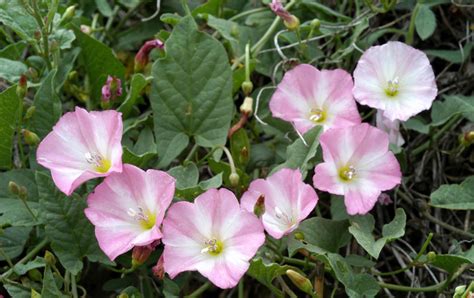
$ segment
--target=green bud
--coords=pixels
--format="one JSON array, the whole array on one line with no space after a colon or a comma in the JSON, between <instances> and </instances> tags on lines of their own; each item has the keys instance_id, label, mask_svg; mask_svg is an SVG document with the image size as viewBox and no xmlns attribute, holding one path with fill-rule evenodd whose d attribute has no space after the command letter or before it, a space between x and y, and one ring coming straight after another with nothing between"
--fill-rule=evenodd
<instances>
[{"instance_id":1,"label":"green bud","mask_svg":"<svg viewBox=\"0 0 474 298\"><path fill-rule=\"evenodd\" d=\"M474 143L474 131L469 131L464 133L463 133L459 136L459 140L460 144L464 146L464 147L468 147L472 144Z\"/></svg>"},{"instance_id":2,"label":"green bud","mask_svg":"<svg viewBox=\"0 0 474 298\"><path fill-rule=\"evenodd\" d=\"M24 120L26 120L31 119L34 114L36 109L35 106L30 106L26 111L24 118Z\"/></svg>"},{"instance_id":3,"label":"green bud","mask_svg":"<svg viewBox=\"0 0 474 298\"><path fill-rule=\"evenodd\" d=\"M253 90L253 83L250 81L244 81L241 86L241 88L243 92L245 95L246 96L250 95Z\"/></svg>"},{"instance_id":4,"label":"green bud","mask_svg":"<svg viewBox=\"0 0 474 298\"><path fill-rule=\"evenodd\" d=\"M294 270L288 269L286 272L286 274L296 287L297 287L304 292L311 295L313 294L313 287L311 283L308 278Z\"/></svg>"},{"instance_id":5,"label":"green bud","mask_svg":"<svg viewBox=\"0 0 474 298\"><path fill-rule=\"evenodd\" d=\"M28 271L28 276L31 280L39 282L43 279L41 272L37 269L33 269Z\"/></svg>"},{"instance_id":6,"label":"green bud","mask_svg":"<svg viewBox=\"0 0 474 298\"><path fill-rule=\"evenodd\" d=\"M67 8L61 18L60 23L64 23L68 22L74 17L75 13L75 5L74 5L67 7Z\"/></svg>"},{"instance_id":7,"label":"green bud","mask_svg":"<svg viewBox=\"0 0 474 298\"><path fill-rule=\"evenodd\" d=\"M54 255L49 251L45 251L45 253L44 258L47 264L51 266L54 266L56 263L56 259Z\"/></svg>"},{"instance_id":8,"label":"green bud","mask_svg":"<svg viewBox=\"0 0 474 298\"><path fill-rule=\"evenodd\" d=\"M36 290L32 288L31 291L31 298L40 298L42 297L41 294L36 291Z\"/></svg>"},{"instance_id":9,"label":"green bud","mask_svg":"<svg viewBox=\"0 0 474 298\"><path fill-rule=\"evenodd\" d=\"M237 187L239 184L240 177L239 176L236 172L234 172L229 175L229 177L230 183L232 187Z\"/></svg>"},{"instance_id":10,"label":"green bud","mask_svg":"<svg viewBox=\"0 0 474 298\"><path fill-rule=\"evenodd\" d=\"M320 28L320 24L321 24L319 19L313 19L310 24L312 30L318 30Z\"/></svg>"},{"instance_id":11,"label":"green bud","mask_svg":"<svg viewBox=\"0 0 474 298\"><path fill-rule=\"evenodd\" d=\"M244 100L244 101L240 107L240 112L247 115L251 115L253 111L253 98L247 96Z\"/></svg>"},{"instance_id":12,"label":"green bud","mask_svg":"<svg viewBox=\"0 0 474 298\"><path fill-rule=\"evenodd\" d=\"M22 129L21 132L23 136L25 143L31 146L35 146L40 143L40 139L37 134L26 129Z\"/></svg>"},{"instance_id":13,"label":"green bud","mask_svg":"<svg viewBox=\"0 0 474 298\"><path fill-rule=\"evenodd\" d=\"M231 32L230 33L232 37L238 38L240 33L239 30L239 29L238 25L234 24L233 24L231 28Z\"/></svg>"},{"instance_id":14,"label":"green bud","mask_svg":"<svg viewBox=\"0 0 474 298\"><path fill-rule=\"evenodd\" d=\"M25 75L21 75L17 86L16 93L19 99L23 100L24 99L27 92L27 79Z\"/></svg>"},{"instance_id":15,"label":"green bud","mask_svg":"<svg viewBox=\"0 0 474 298\"><path fill-rule=\"evenodd\" d=\"M295 239L298 240L303 241L305 238L304 234L301 232L296 232L294 235Z\"/></svg>"},{"instance_id":16,"label":"green bud","mask_svg":"<svg viewBox=\"0 0 474 298\"><path fill-rule=\"evenodd\" d=\"M428 251L427 258L429 262L433 262L436 258L436 256L437 256L435 252L431 251L429 253Z\"/></svg>"},{"instance_id":17,"label":"green bud","mask_svg":"<svg viewBox=\"0 0 474 298\"><path fill-rule=\"evenodd\" d=\"M254 206L254 213L257 217L261 217L265 212L265 199L264 195L260 195L257 200Z\"/></svg>"},{"instance_id":18,"label":"green bud","mask_svg":"<svg viewBox=\"0 0 474 298\"><path fill-rule=\"evenodd\" d=\"M297 16L291 15L289 20L288 21L284 21L284 24L288 30L293 31L297 30L298 29L300 25L300 22Z\"/></svg>"},{"instance_id":19,"label":"green bud","mask_svg":"<svg viewBox=\"0 0 474 298\"><path fill-rule=\"evenodd\" d=\"M467 285L460 285L462 286L457 286L455 289L454 293L453 298L460 298L464 297L464 293L465 293L467 287L465 286Z\"/></svg>"},{"instance_id":20,"label":"green bud","mask_svg":"<svg viewBox=\"0 0 474 298\"><path fill-rule=\"evenodd\" d=\"M129 295L126 293L122 293L118 295L117 298L129 298Z\"/></svg>"},{"instance_id":21,"label":"green bud","mask_svg":"<svg viewBox=\"0 0 474 298\"><path fill-rule=\"evenodd\" d=\"M8 185L8 188L10 192L11 193L15 195L19 195L20 191L20 186L13 181L10 181Z\"/></svg>"}]
</instances>

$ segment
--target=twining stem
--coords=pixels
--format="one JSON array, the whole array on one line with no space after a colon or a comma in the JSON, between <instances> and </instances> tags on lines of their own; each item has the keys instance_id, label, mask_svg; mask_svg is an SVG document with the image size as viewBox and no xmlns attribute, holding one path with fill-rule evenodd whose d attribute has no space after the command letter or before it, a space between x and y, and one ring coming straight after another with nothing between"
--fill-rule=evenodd
<instances>
[{"instance_id":1,"label":"twining stem","mask_svg":"<svg viewBox=\"0 0 474 298\"><path fill-rule=\"evenodd\" d=\"M37 255L38 252L46 246L49 242L49 240L47 239L43 239L40 243L33 248L26 256L16 263L16 265L18 264L22 264L28 261L32 258ZM9 277L13 272L13 270L11 267L9 270L4 273L0 276L0 279L4 279Z\"/></svg>"},{"instance_id":2,"label":"twining stem","mask_svg":"<svg viewBox=\"0 0 474 298\"><path fill-rule=\"evenodd\" d=\"M256 13L265 11L268 9L265 7L259 7L261 8L257 8L245 11L234 16L228 19L229 21L233 21L239 18Z\"/></svg>"},{"instance_id":3,"label":"twining stem","mask_svg":"<svg viewBox=\"0 0 474 298\"><path fill-rule=\"evenodd\" d=\"M185 298L191 298L198 297L202 294L209 288L210 288L211 284L208 282L207 282L202 285L202 286L197 289L192 293L189 295L185 296Z\"/></svg>"},{"instance_id":4,"label":"twining stem","mask_svg":"<svg viewBox=\"0 0 474 298\"><path fill-rule=\"evenodd\" d=\"M474 239L474 234L472 233L467 232L461 229L459 229L444 222L431 215L428 211L424 211L423 214L427 219L440 226L452 232L467 238L470 239Z\"/></svg>"},{"instance_id":5,"label":"twining stem","mask_svg":"<svg viewBox=\"0 0 474 298\"><path fill-rule=\"evenodd\" d=\"M230 167L231 173L237 173L234 161L230 152L225 146L223 146L219 147L223 150L227 157L228 158Z\"/></svg>"},{"instance_id":6,"label":"twining stem","mask_svg":"<svg viewBox=\"0 0 474 298\"><path fill-rule=\"evenodd\" d=\"M52 66L49 55L49 49L48 30L47 26L44 22L41 15L40 10L38 6L37 0L33 0L35 1L32 1L33 11L33 16L38 24L42 32L41 35L42 35L43 47L43 55L46 61L46 63L48 70L52 70ZM51 21L53 20L49 20L47 21Z\"/></svg>"},{"instance_id":7,"label":"twining stem","mask_svg":"<svg viewBox=\"0 0 474 298\"><path fill-rule=\"evenodd\" d=\"M281 276L277 276L277 279L280 283L285 293L286 292L289 296L291 298L297 298L298 296L290 289Z\"/></svg>"},{"instance_id":8,"label":"twining stem","mask_svg":"<svg viewBox=\"0 0 474 298\"><path fill-rule=\"evenodd\" d=\"M379 282L379 285L383 288L389 289L392 290L408 292L432 292L437 291L443 287L444 286L444 282L432 286L416 288L407 286L400 285L387 283L381 282Z\"/></svg>"}]
</instances>

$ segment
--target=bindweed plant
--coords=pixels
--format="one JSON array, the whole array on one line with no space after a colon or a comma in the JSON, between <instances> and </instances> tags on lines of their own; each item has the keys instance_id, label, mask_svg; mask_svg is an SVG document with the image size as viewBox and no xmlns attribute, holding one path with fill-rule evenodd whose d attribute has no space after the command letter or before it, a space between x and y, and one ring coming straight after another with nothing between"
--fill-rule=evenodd
<instances>
[{"instance_id":1,"label":"bindweed plant","mask_svg":"<svg viewBox=\"0 0 474 298\"><path fill-rule=\"evenodd\" d=\"M474 207L474 64L471 58L474 13L468 1L352 0L317 1L313 0L190 0L126 1L0 0L0 297L376 297L473 297L474 234L471 211Z\"/></svg>"}]
</instances>

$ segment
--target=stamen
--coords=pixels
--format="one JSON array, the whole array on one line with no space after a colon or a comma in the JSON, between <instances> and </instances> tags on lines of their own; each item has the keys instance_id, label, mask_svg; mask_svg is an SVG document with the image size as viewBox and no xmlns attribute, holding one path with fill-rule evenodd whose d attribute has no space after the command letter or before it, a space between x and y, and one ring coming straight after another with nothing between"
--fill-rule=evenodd
<instances>
[{"instance_id":1,"label":"stamen","mask_svg":"<svg viewBox=\"0 0 474 298\"><path fill-rule=\"evenodd\" d=\"M211 239L207 240L203 243L206 245L201 251L201 253L208 253L212 255L216 255L220 254L223 248L223 243L214 238Z\"/></svg>"},{"instance_id":2,"label":"stamen","mask_svg":"<svg viewBox=\"0 0 474 298\"><path fill-rule=\"evenodd\" d=\"M316 108L312 108L314 109L311 109L309 118L312 122L316 123L320 123L324 121L326 117L325 118L325 113L322 109Z\"/></svg>"},{"instance_id":3,"label":"stamen","mask_svg":"<svg viewBox=\"0 0 474 298\"><path fill-rule=\"evenodd\" d=\"M351 166L341 168L339 172L339 176L344 180L347 181L351 181L356 175L356 170L354 166L353 165L349 165Z\"/></svg>"},{"instance_id":4,"label":"stamen","mask_svg":"<svg viewBox=\"0 0 474 298\"><path fill-rule=\"evenodd\" d=\"M291 227L295 224L292 218L285 213L278 207L276 206L274 209L275 215L279 220L289 227Z\"/></svg>"},{"instance_id":5,"label":"stamen","mask_svg":"<svg viewBox=\"0 0 474 298\"><path fill-rule=\"evenodd\" d=\"M110 169L111 165L110 161L106 159L105 159L99 154L92 152L88 152L84 154L85 158L86 161L93 166L95 171L101 173L105 173Z\"/></svg>"},{"instance_id":6,"label":"stamen","mask_svg":"<svg viewBox=\"0 0 474 298\"><path fill-rule=\"evenodd\" d=\"M399 78L398 76L391 80L390 80L386 83L388 83L387 89L386 87L385 91L388 96L394 96L398 93L399 89Z\"/></svg>"},{"instance_id":7,"label":"stamen","mask_svg":"<svg viewBox=\"0 0 474 298\"><path fill-rule=\"evenodd\" d=\"M151 228L155 225L155 217L154 215L150 213L145 211L142 207L137 207L138 211L132 208L128 208L127 213L127 214L140 224L143 228L147 230Z\"/></svg>"}]
</instances>

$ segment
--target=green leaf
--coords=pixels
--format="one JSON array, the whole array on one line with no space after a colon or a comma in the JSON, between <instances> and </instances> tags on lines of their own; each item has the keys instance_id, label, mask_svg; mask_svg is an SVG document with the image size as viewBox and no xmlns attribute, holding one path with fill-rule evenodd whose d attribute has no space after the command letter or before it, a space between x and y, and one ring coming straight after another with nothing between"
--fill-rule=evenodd
<instances>
[{"instance_id":1,"label":"green leaf","mask_svg":"<svg viewBox=\"0 0 474 298\"><path fill-rule=\"evenodd\" d=\"M250 151L250 143L248 135L246 129L238 129L232 136L230 140L230 150L235 163L237 167L239 167L244 170L249 161Z\"/></svg>"},{"instance_id":2,"label":"green leaf","mask_svg":"<svg viewBox=\"0 0 474 298\"><path fill-rule=\"evenodd\" d=\"M30 121L31 128L40 138L44 138L52 129L62 115L62 104L54 86L55 80L56 70L52 70L43 81L35 96L33 104L37 108Z\"/></svg>"},{"instance_id":3,"label":"green leaf","mask_svg":"<svg viewBox=\"0 0 474 298\"><path fill-rule=\"evenodd\" d=\"M460 267L466 264L473 264L473 261L465 256L459 255L449 254L446 254L442 255L437 255L433 261L430 264L446 271L451 275L455 273Z\"/></svg>"},{"instance_id":4,"label":"green leaf","mask_svg":"<svg viewBox=\"0 0 474 298\"><path fill-rule=\"evenodd\" d=\"M349 228L349 232L354 236L356 240L370 255L376 259L378 259L380 252L386 243L403 236L405 232L406 219L406 215L403 209L398 208L394 218L391 222L383 226L382 237L376 241L372 233L375 221L372 215L358 216L351 219L351 225Z\"/></svg>"},{"instance_id":5,"label":"green leaf","mask_svg":"<svg viewBox=\"0 0 474 298\"><path fill-rule=\"evenodd\" d=\"M295 254L298 249L304 248L311 252L318 254L329 252L336 252L350 240L350 236L347 230L350 223L346 220L339 221L331 220L319 217L313 217L300 223L299 227L288 237L288 251L290 256ZM295 233L301 233L305 236L303 241L295 239Z\"/></svg>"},{"instance_id":6,"label":"green leaf","mask_svg":"<svg viewBox=\"0 0 474 298\"><path fill-rule=\"evenodd\" d=\"M208 26L214 29L222 35L222 37L229 41L238 41L235 37L235 32L238 32L238 24L234 22L223 19L217 18L211 15L207 15L207 22Z\"/></svg>"},{"instance_id":7,"label":"green leaf","mask_svg":"<svg viewBox=\"0 0 474 298\"><path fill-rule=\"evenodd\" d=\"M423 118L415 116L416 117L413 117L403 123L403 126L407 129L413 130L423 134L428 134L430 129L430 125L426 123L423 119Z\"/></svg>"},{"instance_id":8,"label":"green leaf","mask_svg":"<svg viewBox=\"0 0 474 298\"><path fill-rule=\"evenodd\" d=\"M73 29L76 36L77 43L82 48L81 56L84 62L86 71L88 75L91 88L91 100L95 101L99 101L101 97L101 88L105 83L108 75L119 77L124 83L125 68L119 60L114 55L111 49L99 41L85 34L78 28L74 27Z\"/></svg>"},{"instance_id":9,"label":"green leaf","mask_svg":"<svg viewBox=\"0 0 474 298\"><path fill-rule=\"evenodd\" d=\"M46 263L44 259L45 258L39 257L37 256L34 260L30 261L25 264L16 263L13 269L13 270L16 274L20 276L25 274L29 271L33 269L35 269L45 267Z\"/></svg>"},{"instance_id":10,"label":"green leaf","mask_svg":"<svg viewBox=\"0 0 474 298\"><path fill-rule=\"evenodd\" d=\"M190 162L185 165L186 166L182 166L174 167L167 172L176 179L176 188L183 189L195 186L198 182L199 176L199 172L197 167L194 163Z\"/></svg>"},{"instance_id":11,"label":"green leaf","mask_svg":"<svg viewBox=\"0 0 474 298\"><path fill-rule=\"evenodd\" d=\"M23 251L25 245L29 238L29 235L33 227L7 227L9 228L4 228L0 234L0 247L3 251L3 253L11 259L15 258L21 255ZM5 261L3 254L0 254L0 261Z\"/></svg>"},{"instance_id":12,"label":"green leaf","mask_svg":"<svg viewBox=\"0 0 474 298\"><path fill-rule=\"evenodd\" d=\"M26 12L21 3L21 0L11 0L9 1L0 1L0 23L2 23L6 26L10 28L23 40L30 42L35 42L34 37L34 33L37 29L38 26L33 16Z\"/></svg>"},{"instance_id":13,"label":"green leaf","mask_svg":"<svg viewBox=\"0 0 474 298\"><path fill-rule=\"evenodd\" d=\"M139 73L133 75L131 81L130 85L130 89L124 101L117 110L123 114L123 119L126 119L139 97L142 91L148 84L145 77Z\"/></svg>"},{"instance_id":14,"label":"green leaf","mask_svg":"<svg viewBox=\"0 0 474 298\"><path fill-rule=\"evenodd\" d=\"M152 130L148 127L144 127L140 132L137 140L132 149L129 149L125 144L124 147L123 162L133 164L139 167L143 167L151 160L157 156L156 150L156 146Z\"/></svg>"},{"instance_id":15,"label":"green leaf","mask_svg":"<svg viewBox=\"0 0 474 298\"><path fill-rule=\"evenodd\" d=\"M19 198L12 199L6 198L0 198L0 226L6 225L17 226L34 226L40 224L41 222L36 220L38 217L38 212L39 206L37 202L27 202L28 206L32 211L36 218L31 215L23 203Z\"/></svg>"},{"instance_id":16,"label":"green leaf","mask_svg":"<svg viewBox=\"0 0 474 298\"><path fill-rule=\"evenodd\" d=\"M422 5L418 7L420 8L419 9L415 19L415 28L418 34L422 40L425 40L431 36L434 32L436 28L436 18L434 14L431 10L427 5Z\"/></svg>"},{"instance_id":17,"label":"green leaf","mask_svg":"<svg viewBox=\"0 0 474 298\"><path fill-rule=\"evenodd\" d=\"M219 12L219 8L221 7L223 0L210 0L196 8L192 11L192 16L195 17L199 14L204 14L204 13L213 15L217 15Z\"/></svg>"},{"instance_id":18,"label":"green leaf","mask_svg":"<svg viewBox=\"0 0 474 298\"><path fill-rule=\"evenodd\" d=\"M285 274L288 269L293 269L293 267L286 265L280 265L276 263L265 264L261 258L256 258L251 261L249 269L248 268L247 274L261 283L267 287L275 293L282 295L281 291L272 284L272 281L277 277Z\"/></svg>"},{"instance_id":19,"label":"green leaf","mask_svg":"<svg viewBox=\"0 0 474 298\"><path fill-rule=\"evenodd\" d=\"M20 101L16 93L16 85L15 85L0 93L0 169L10 169L12 162L12 156L13 138L16 126L18 120L19 114L18 110L20 106Z\"/></svg>"},{"instance_id":20,"label":"green leaf","mask_svg":"<svg viewBox=\"0 0 474 298\"><path fill-rule=\"evenodd\" d=\"M100 261L110 265L110 261L107 258L100 250L94 236L94 231L93 227L86 218L84 214L84 210L86 206L85 200L74 194L70 197L67 197L56 188L51 178L44 173L37 172L36 177L40 198L41 217L45 223L45 234L51 241L51 246L53 251L57 256L62 265L73 274L76 275L83 269L83 258L86 257L91 261Z\"/></svg>"},{"instance_id":21,"label":"green leaf","mask_svg":"<svg viewBox=\"0 0 474 298\"><path fill-rule=\"evenodd\" d=\"M431 200L430 205L435 207L456 210L474 210L474 175L467 178L460 184L442 185L435 191L429 196Z\"/></svg>"},{"instance_id":22,"label":"green leaf","mask_svg":"<svg viewBox=\"0 0 474 298\"><path fill-rule=\"evenodd\" d=\"M11 297L20 298L36 298L29 292L31 291L28 291L15 285L3 284L2 286L5 288L10 295Z\"/></svg>"},{"instance_id":23,"label":"green leaf","mask_svg":"<svg viewBox=\"0 0 474 298\"><path fill-rule=\"evenodd\" d=\"M44 271L43 280L43 285L41 293L41 298L49 298L49 297L53 298L60 297L65 297L58 288L50 266L46 266Z\"/></svg>"},{"instance_id":24,"label":"green leaf","mask_svg":"<svg viewBox=\"0 0 474 298\"><path fill-rule=\"evenodd\" d=\"M99 11L103 16L107 17L111 17L113 12L112 9L107 0L95 0L95 2Z\"/></svg>"},{"instance_id":25,"label":"green leaf","mask_svg":"<svg viewBox=\"0 0 474 298\"><path fill-rule=\"evenodd\" d=\"M438 126L443 124L448 121L451 117L455 115L462 114L466 118L472 122L474 121L474 96L450 95L452 96L444 96L444 101L434 101L431 112L432 124L430 124L434 126Z\"/></svg>"},{"instance_id":26,"label":"green leaf","mask_svg":"<svg viewBox=\"0 0 474 298\"><path fill-rule=\"evenodd\" d=\"M474 47L474 43L472 42L468 42L462 49L450 50L425 50L425 53L429 56L431 56L443 59L452 63L454 63L459 64L464 62L469 57L473 47Z\"/></svg>"},{"instance_id":27,"label":"green leaf","mask_svg":"<svg viewBox=\"0 0 474 298\"><path fill-rule=\"evenodd\" d=\"M207 190L213 188L219 188L222 184L222 173L219 174L207 180L202 181L200 182L195 186L187 188L181 189L176 188L175 196L180 199L185 200L192 201L193 199Z\"/></svg>"},{"instance_id":28,"label":"green leaf","mask_svg":"<svg viewBox=\"0 0 474 298\"><path fill-rule=\"evenodd\" d=\"M166 43L167 54L165 58L158 60L154 63L152 71L154 79L152 85L151 102L153 110L158 153L161 159L159 166L165 167L186 148L189 142L189 137L194 137L197 145L208 147L214 147L225 144L228 131L232 117L233 104L231 96L232 92L232 75L224 47L216 40L207 34L197 30L196 25L191 17L185 17L175 28Z\"/></svg>"},{"instance_id":29,"label":"green leaf","mask_svg":"<svg viewBox=\"0 0 474 298\"><path fill-rule=\"evenodd\" d=\"M9 82L14 83L18 82L19 79L21 75L26 73L28 69L26 65L21 62L7 59L3 58L0 58L0 78L4 79Z\"/></svg>"},{"instance_id":30,"label":"green leaf","mask_svg":"<svg viewBox=\"0 0 474 298\"><path fill-rule=\"evenodd\" d=\"M0 173L0 198L8 198L17 199L17 196L9 192L8 187L9 182L12 181L16 183L17 185L25 187L27 190L27 197L28 201L38 202L38 193L36 185L35 176L34 171L27 169L15 169L7 172Z\"/></svg>"},{"instance_id":31,"label":"green leaf","mask_svg":"<svg viewBox=\"0 0 474 298\"><path fill-rule=\"evenodd\" d=\"M271 173L275 172L282 168L300 169L304 178L306 175L308 170L315 165L309 161L315 157L319 146L319 137L322 132L322 126L316 126L304 134L304 138L307 144L306 146L299 137L292 145L288 146L287 153L287 157L286 161L282 164L273 169Z\"/></svg>"},{"instance_id":32,"label":"green leaf","mask_svg":"<svg viewBox=\"0 0 474 298\"><path fill-rule=\"evenodd\" d=\"M59 29L54 32L50 37L50 39L55 40L60 48L61 49L67 49L71 48L72 44L72 43L75 39L74 31L65 29Z\"/></svg>"},{"instance_id":33,"label":"green leaf","mask_svg":"<svg viewBox=\"0 0 474 298\"><path fill-rule=\"evenodd\" d=\"M11 60L20 60L20 58L23 52L27 45L24 41L19 41L19 42L7 45L2 49L0 51L0 58L10 59Z\"/></svg>"}]
</instances>

